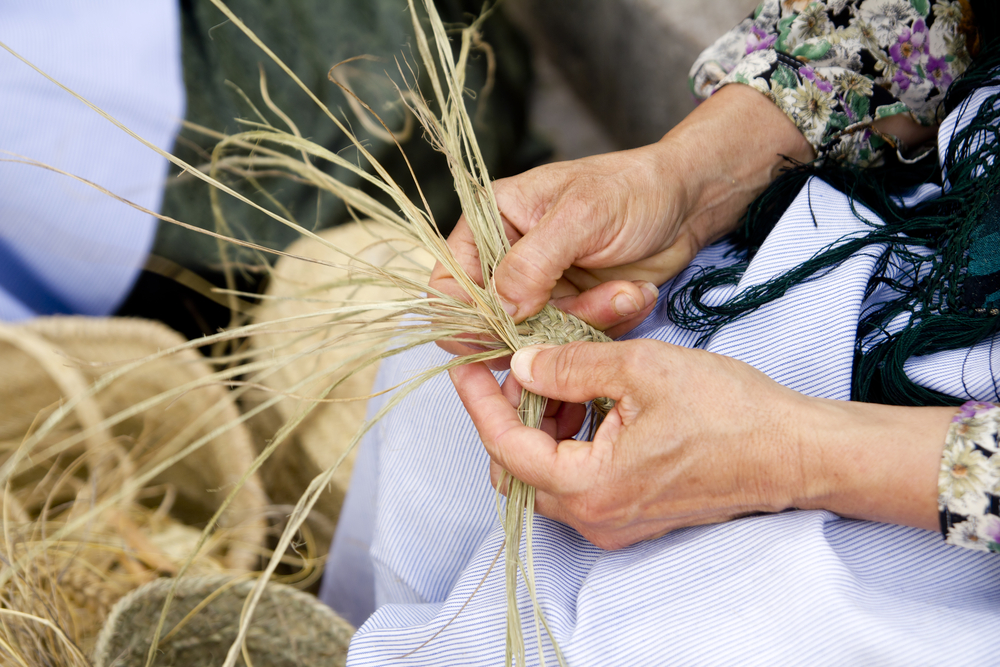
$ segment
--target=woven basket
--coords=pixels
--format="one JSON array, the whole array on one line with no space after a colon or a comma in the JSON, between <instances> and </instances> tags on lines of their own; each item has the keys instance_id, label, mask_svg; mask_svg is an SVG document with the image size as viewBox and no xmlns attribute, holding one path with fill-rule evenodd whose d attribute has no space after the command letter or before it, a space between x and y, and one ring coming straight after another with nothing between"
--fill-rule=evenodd
<instances>
[{"instance_id":1,"label":"woven basket","mask_svg":"<svg viewBox=\"0 0 1000 667\"><path fill-rule=\"evenodd\" d=\"M314 477L338 460L365 418L366 400L319 404L297 428L289 442L282 446L262 474L269 494L274 502L294 504ZM317 311L348 299L357 302L397 299L405 295L400 289L372 286L328 287L349 277L348 270L283 257L275 266L267 293L272 298L265 300L254 317L255 322L266 322ZM380 266L412 268L414 263L430 268L433 262L424 250L408 252L407 259L400 259L388 245L377 243L385 229L371 222L362 224L352 223L323 231L318 234L334 245ZM324 551L330 542L350 479L355 456L352 450L335 473L329 491L320 498L309 520L319 548ZM251 338L251 345L265 356L282 345L281 353L298 352L321 343L343 328L335 327L303 337L300 321L289 325L287 331L278 330ZM285 391L317 369L332 366L351 354L343 349L332 349L305 356L263 380L263 384L276 391ZM378 365L372 365L362 370L338 387L328 398L350 398L370 394ZM300 239L286 250L289 254L343 264L344 256L311 239ZM276 405L278 414L271 424L283 423L302 407L301 401L288 397ZM298 389L297 394L314 395L330 380L325 378L306 389ZM263 428L265 438L273 435L272 426Z\"/></svg>"},{"instance_id":2,"label":"woven basket","mask_svg":"<svg viewBox=\"0 0 1000 667\"><path fill-rule=\"evenodd\" d=\"M252 620L245 645L254 667L337 667L346 663L346 655L353 628L313 596L281 584L269 582ZM236 636L244 602L255 584L253 580L236 581L224 576L186 578L180 582L169 610L155 664L191 667L213 667L221 664ZM137 589L119 601L112 611L100 635L93 657L94 667L141 667L145 665L152 635L158 623L167 594L174 580L159 579ZM189 613L185 624L177 632L170 633ZM241 656L237 664L246 665Z\"/></svg>"},{"instance_id":3,"label":"woven basket","mask_svg":"<svg viewBox=\"0 0 1000 667\"><path fill-rule=\"evenodd\" d=\"M103 319L79 317L40 318L17 326L0 325L0 442L4 459L17 447L41 411L49 410L60 401L83 391L101 375L117 367L116 362L136 360L185 342L181 336L159 323L134 319ZM208 384L136 415L88 439L85 448L103 447L112 440L117 448L132 446L131 455L116 465L135 464L151 458L160 459L220 426L235 421L239 414L225 387ZM189 525L203 524L217 509L229 490L254 460L254 447L246 428L239 425L222 433L153 480L150 485L170 485L178 494L171 514ZM205 377L212 371L203 358L194 350L185 351L144 365L118 379L91 399L83 402L36 451L162 392ZM231 547L223 557L226 567L241 570L256 569L265 538L264 511L269 502L257 477L252 476L234 499L221 524L229 529ZM33 478L45 473L46 465L39 465L16 476L15 483L31 484ZM179 433L185 435L166 452L163 448Z\"/></svg>"}]
</instances>

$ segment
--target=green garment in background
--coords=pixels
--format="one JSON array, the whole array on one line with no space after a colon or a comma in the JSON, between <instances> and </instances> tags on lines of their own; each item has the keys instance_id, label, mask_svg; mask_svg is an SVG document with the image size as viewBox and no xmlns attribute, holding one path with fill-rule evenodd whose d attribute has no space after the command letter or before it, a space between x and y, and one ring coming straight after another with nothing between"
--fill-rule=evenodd
<instances>
[{"instance_id":1,"label":"green garment in background","mask_svg":"<svg viewBox=\"0 0 1000 667\"><path fill-rule=\"evenodd\" d=\"M335 113L342 114L398 183L413 185L396 146L368 134L351 111L344 93L327 79L330 67L356 55L381 57L382 62L356 61L342 68L358 95L385 117L390 128L401 128L403 117L396 92L384 72L399 78L395 59L401 56L416 62L412 24L405 0L231 0L228 5ZM358 152L316 105L208 0L181 0L184 75L187 93L187 121L229 134L243 130L236 118L256 120L254 112L238 92L239 87L276 128L288 129L281 120L266 108L260 92L260 65L265 70L271 100L291 118L305 137L347 157ZM531 75L528 48L499 12L486 23L485 36L497 59L495 84L481 111L476 100L468 102L477 119L477 134L493 177L499 177L528 169L546 156L546 148L532 139L527 129L526 99ZM417 127L403 146L439 225L446 234L461 214L444 158L428 145ZM283 178L262 178L260 184L303 225L314 229L328 227L351 219L343 204L327 193L318 198L315 188ZM215 239L161 222L153 252L221 284L219 251ZM221 199L228 224L237 237L280 250L297 238L296 232L224 194ZM170 180L163 205L163 214L206 229L215 229L207 185L188 176ZM175 154L193 164L205 164L214 141L189 130L182 131L174 148ZM467 23L479 12L483 0L437 0L444 22ZM472 62L467 85L473 92L483 88L488 58L479 52ZM236 189L259 204L275 210L262 194L236 176L227 178ZM258 264L262 257L245 252L229 258ZM336 176L355 186L360 178L343 171Z\"/></svg>"}]
</instances>

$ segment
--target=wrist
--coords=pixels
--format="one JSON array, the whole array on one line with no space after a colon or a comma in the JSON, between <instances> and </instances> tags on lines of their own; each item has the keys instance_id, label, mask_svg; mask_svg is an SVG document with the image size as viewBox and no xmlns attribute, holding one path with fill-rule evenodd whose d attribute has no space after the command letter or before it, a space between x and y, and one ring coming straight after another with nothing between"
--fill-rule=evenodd
<instances>
[{"instance_id":1,"label":"wrist","mask_svg":"<svg viewBox=\"0 0 1000 667\"><path fill-rule=\"evenodd\" d=\"M797 439L800 445L802 487L794 506L804 509L826 509L845 517L913 526L933 530L938 526L937 497L938 473L947 430L955 409L934 407L920 408L892 406L811 398L799 421Z\"/></svg>"},{"instance_id":2,"label":"wrist","mask_svg":"<svg viewBox=\"0 0 1000 667\"><path fill-rule=\"evenodd\" d=\"M737 228L750 203L791 163L788 159L806 163L815 157L813 150L800 131L782 111L763 95L748 86L736 84L725 86L700 105L657 143L668 162L663 167L666 177L684 185L682 216L705 246Z\"/></svg>"}]
</instances>

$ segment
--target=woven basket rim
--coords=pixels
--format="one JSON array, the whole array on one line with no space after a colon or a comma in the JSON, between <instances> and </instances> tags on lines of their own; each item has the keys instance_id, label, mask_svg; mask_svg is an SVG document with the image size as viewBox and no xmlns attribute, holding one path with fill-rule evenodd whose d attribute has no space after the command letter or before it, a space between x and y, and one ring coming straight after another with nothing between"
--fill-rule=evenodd
<instances>
[{"instance_id":1,"label":"woven basket rim","mask_svg":"<svg viewBox=\"0 0 1000 667\"><path fill-rule=\"evenodd\" d=\"M115 629L122 615L127 614L135 603L147 596L166 593L175 582L174 578L158 578L135 589L121 598L110 611L103 626L92 654L93 667L106 667L111 664L108 660L111 642L115 636ZM282 599L282 601L306 610L320 622L326 622L332 627L345 631L349 637L356 629L315 596L279 582L269 581L266 585L268 593ZM183 578L177 585L176 596L185 596L196 591L210 592L230 582L235 578L231 575L203 575ZM256 582L256 578L249 578L233 585L231 590L245 596L249 595Z\"/></svg>"}]
</instances>

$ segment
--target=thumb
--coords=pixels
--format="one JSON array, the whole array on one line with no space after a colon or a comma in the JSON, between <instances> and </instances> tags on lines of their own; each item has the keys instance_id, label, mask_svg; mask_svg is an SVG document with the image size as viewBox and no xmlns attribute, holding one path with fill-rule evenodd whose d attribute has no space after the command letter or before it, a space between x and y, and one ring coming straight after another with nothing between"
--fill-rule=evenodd
<instances>
[{"instance_id":1,"label":"thumb","mask_svg":"<svg viewBox=\"0 0 1000 667\"><path fill-rule=\"evenodd\" d=\"M581 403L600 397L607 397L620 401L628 391L631 375L628 370L638 351L633 342L615 342L607 343L575 342L564 345L535 345L519 349L510 360L511 371L522 387L545 397L573 403Z\"/></svg>"}]
</instances>

